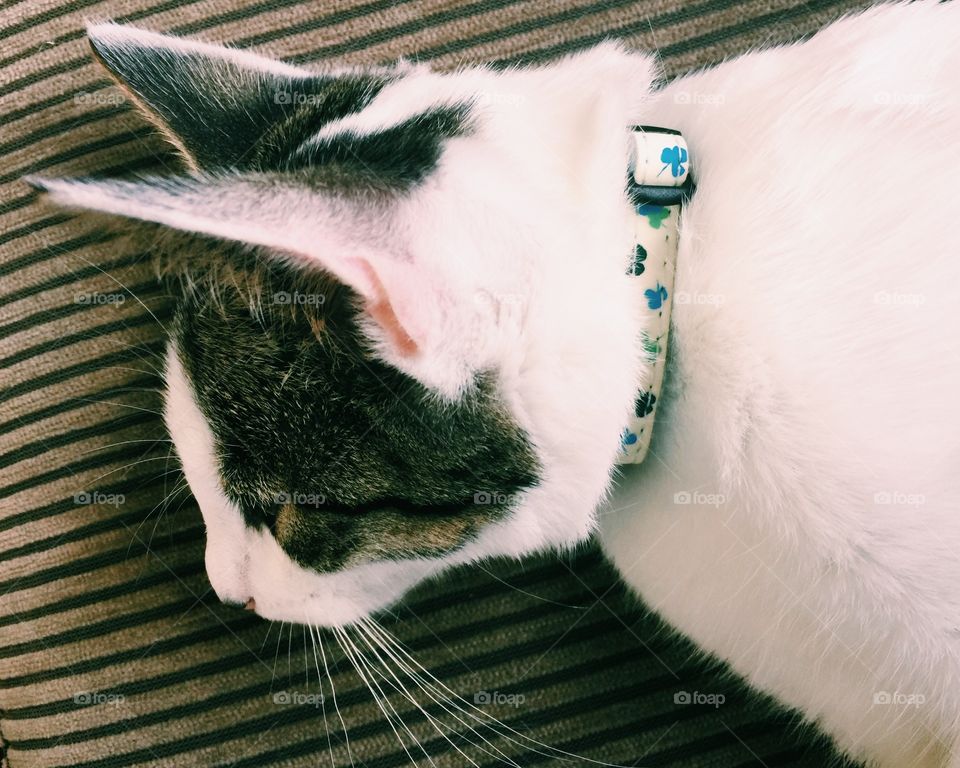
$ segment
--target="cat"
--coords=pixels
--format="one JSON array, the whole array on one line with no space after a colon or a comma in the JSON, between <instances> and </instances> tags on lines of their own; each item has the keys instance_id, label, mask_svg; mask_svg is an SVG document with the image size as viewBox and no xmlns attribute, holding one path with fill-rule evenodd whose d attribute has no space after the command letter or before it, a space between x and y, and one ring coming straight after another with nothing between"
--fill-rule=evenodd
<instances>
[{"instance_id":1,"label":"cat","mask_svg":"<svg viewBox=\"0 0 960 768\"><path fill-rule=\"evenodd\" d=\"M625 581L671 624L753 683L821 726L847 754L879 768L960 768L960 231L951 221L953 173L960 170L960 6L921 2L883 6L840 20L803 43L763 50L663 84L653 57L611 41L540 67L466 67L444 74L410 61L384 67L307 69L239 51L107 23L88 28L94 54L182 156L183 174L131 179L31 179L56 202L176 231L162 268L182 285L166 360L166 422L207 528L206 571L219 597L270 618L342 628L392 604L414 585L456 563L574 545L595 531ZM616 469L621 433L648 368L639 340L645 320L624 271L632 244L625 184L632 123L678 128L689 144L697 186L682 215L666 376L650 454L643 464Z\"/></svg>"}]
</instances>

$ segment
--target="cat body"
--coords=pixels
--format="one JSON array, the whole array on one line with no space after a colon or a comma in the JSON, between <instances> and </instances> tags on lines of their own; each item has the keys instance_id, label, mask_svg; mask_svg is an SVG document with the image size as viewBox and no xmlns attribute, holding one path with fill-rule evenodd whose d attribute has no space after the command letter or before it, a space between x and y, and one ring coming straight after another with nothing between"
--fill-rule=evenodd
<instances>
[{"instance_id":1,"label":"cat body","mask_svg":"<svg viewBox=\"0 0 960 768\"><path fill-rule=\"evenodd\" d=\"M801 44L758 52L656 88L653 59L609 42L542 67L432 72L424 65L350 69L293 67L248 53L107 24L90 27L94 53L186 161L183 174L130 180L33 180L58 202L183 232L184 277L167 356L166 422L207 527L206 569L217 595L269 618L337 627L363 620L424 579L456 563L574 545L595 530L626 582L670 623L752 682L821 725L845 751L880 768L960 768L960 308L960 230L951 219L955 176L960 169L960 6L925 3L887 5L841 21ZM643 465L615 470L621 431L650 375L640 340L647 320L625 271L632 251L632 211L626 197L630 124L680 129L689 145L697 188L681 219L668 365L650 453Z\"/></svg>"},{"instance_id":2,"label":"cat body","mask_svg":"<svg viewBox=\"0 0 960 768\"><path fill-rule=\"evenodd\" d=\"M603 545L629 584L672 624L756 685L818 721L844 749L885 768L960 765L960 404L960 232L951 220L957 196L952 182L960 166L960 7L917 5L879 8L839 23L799 45L758 52L668 84L651 108L659 123L681 129L694 151L698 190L684 212L677 266L667 380L649 458L639 467L625 467L599 519Z\"/></svg>"}]
</instances>

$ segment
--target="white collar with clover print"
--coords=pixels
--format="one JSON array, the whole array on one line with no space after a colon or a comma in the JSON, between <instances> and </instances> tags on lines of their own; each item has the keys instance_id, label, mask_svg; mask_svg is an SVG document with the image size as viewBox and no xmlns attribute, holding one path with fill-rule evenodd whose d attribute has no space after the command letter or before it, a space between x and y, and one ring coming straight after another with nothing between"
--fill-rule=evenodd
<instances>
[{"instance_id":1,"label":"white collar with clover print","mask_svg":"<svg viewBox=\"0 0 960 768\"><path fill-rule=\"evenodd\" d=\"M678 249L679 216L683 199L692 193L689 150L679 131L649 126L636 126L631 129L634 140L628 186L628 191L634 212L634 252L627 273L636 285L636 293L645 311L651 313L650 321L638 342L643 345L645 356L651 367L647 386L639 392L632 415L622 434L618 464L635 464L643 461L649 449L655 415L663 381L670 322L675 266Z\"/></svg>"}]
</instances>

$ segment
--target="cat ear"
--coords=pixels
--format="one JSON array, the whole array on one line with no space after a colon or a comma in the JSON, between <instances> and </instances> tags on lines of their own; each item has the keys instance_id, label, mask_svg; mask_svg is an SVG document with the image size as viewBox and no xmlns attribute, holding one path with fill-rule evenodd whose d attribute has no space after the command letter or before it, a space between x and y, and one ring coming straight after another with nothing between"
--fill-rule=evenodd
<instances>
[{"instance_id":1,"label":"cat ear","mask_svg":"<svg viewBox=\"0 0 960 768\"><path fill-rule=\"evenodd\" d=\"M27 182L49 194L53 202L68 207L87 209L166 226L171 228L264 247L295 267L326 270L361 297L370 318L376 323L393 353L409 358L430 345L438 323L433 314L443 303L442 281L404 252L391 237L391 218L383 201L368 208L353 200L315 193L291 185L280 176L224 174L144 179L139 181L27 178Z\"/></svg>"},{"instance_id":2,"label":"cat ear","mask_svg":"<svg viewBox=\"0 0 960 768\"><path fill-rule=\"evenodd\" d=\"M385 81L385 74L361 74L350 69L322 75L241 50L157 34L127 26L107 23L88 26L87 34L94 54L140 109L178 149L192 169L223 167L243 167L252 147L273 126L305 104L311 105L311 123L318 126L360 109Z\"/></svg>"}]
</instances>

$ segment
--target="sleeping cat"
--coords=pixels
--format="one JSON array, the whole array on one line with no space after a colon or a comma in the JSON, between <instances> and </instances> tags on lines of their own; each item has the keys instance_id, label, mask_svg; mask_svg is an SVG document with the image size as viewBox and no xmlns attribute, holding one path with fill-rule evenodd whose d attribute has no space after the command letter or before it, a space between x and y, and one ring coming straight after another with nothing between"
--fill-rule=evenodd
<instances>
[{"instance_id":1,"label":"sleeping cat","mask_svg":"<svg viewBox=\"0 0 960 768\"><path fill-rule=\"evenodd\" d=\"M181 175L129 180L32 180L60 203L176 230L163 257L164 270L182 285L167 357L167 423L207 528L206 566L217 595L269 618L340 627L388 606L421 580L455 563L573 545L596 529L623 578L666 619L756 685L819 723L847 753L881 767L960 767L960 234L953 220L955 173L960 172L960 7L924 2L881 7L838 22L804 43L757 52L658 87L653 59L611 42L537 68L466 68L443 74L406 61L390 67L306 69L233 50L108 24L89 28L94 53L179 152L187 168ZM642 465L615 472L621 432L648 370L639 340L645 321L625 273L632 211L625 194L630 124L679 128L695 157L697 189L682 218L667 374L650 455Z\"/></svg>"}]
</instances>

